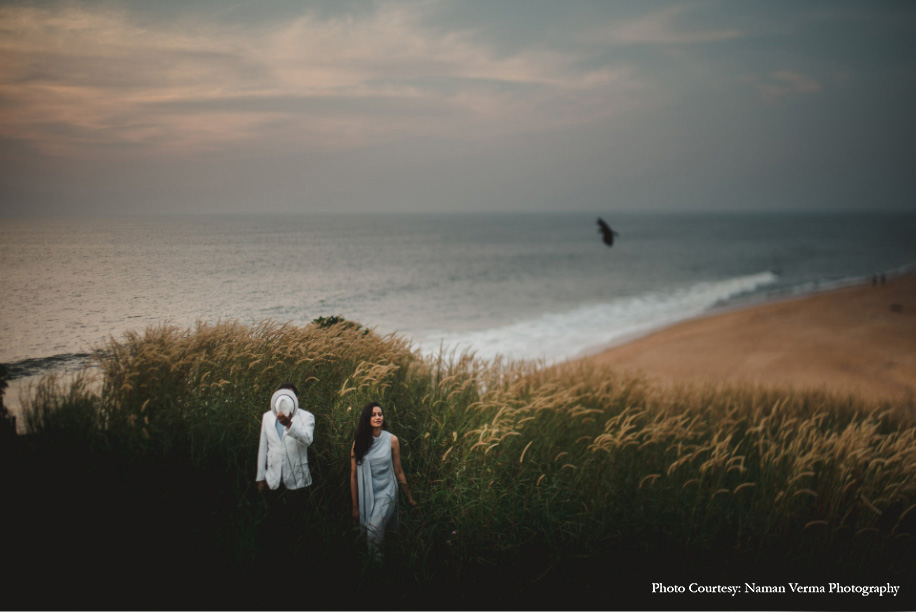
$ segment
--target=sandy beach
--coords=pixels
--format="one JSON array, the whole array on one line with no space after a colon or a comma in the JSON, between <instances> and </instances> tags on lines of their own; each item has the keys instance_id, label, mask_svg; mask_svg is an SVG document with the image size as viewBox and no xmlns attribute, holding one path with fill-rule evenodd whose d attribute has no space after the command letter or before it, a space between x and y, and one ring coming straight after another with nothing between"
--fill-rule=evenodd
<instances>
[{"instance_id":1,"label":"sandy beach","mask_svg":"<svg viewBox=\"0 0 916 612\"><path fill-rule=\"evenodd\" d=\"M704 317L680 323L629 343L609 349L589 358L627 372L639 373L662 383L750 383L857 393L870 400L913 401L916 397L916 276L909 275L890 280L884 285L866 284Z\"/></svg>"}]
</instances>

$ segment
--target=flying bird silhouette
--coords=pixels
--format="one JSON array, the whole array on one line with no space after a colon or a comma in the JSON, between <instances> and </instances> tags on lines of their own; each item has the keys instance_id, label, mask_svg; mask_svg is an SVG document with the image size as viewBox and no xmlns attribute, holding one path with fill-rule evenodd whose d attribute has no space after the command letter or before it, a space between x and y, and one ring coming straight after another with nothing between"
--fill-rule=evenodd
<instances>
[{"instance_id":1,"label":"flying bird silhouette","mask_svg":"<svg viewBox=\"0 0 916 612\"><path fill-rule=\"evenodd\" d=\"M613 245L615 235L619 235L619 233L615 231L605 222L599 217L597 220L597 223L599 227L599 233L601 233L603 242L609 247Z\"/></svg>"}]
</instances>

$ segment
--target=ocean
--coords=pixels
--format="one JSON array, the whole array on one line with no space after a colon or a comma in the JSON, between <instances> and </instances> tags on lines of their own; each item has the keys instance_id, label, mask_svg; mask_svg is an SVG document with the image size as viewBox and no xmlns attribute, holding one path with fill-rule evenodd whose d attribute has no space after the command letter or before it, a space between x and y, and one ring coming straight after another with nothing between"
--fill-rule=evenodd
<instances>
[{"instance_id":1,"label":"ocean","mask_svg":"<svg viewBox=\"0 0 916 612\"><path fill-rule=\"evenodd\" d=\"M537 359L553 362L577 356L713 310L863 282L882 274L892 276L916 269L916 214L786 214L744 213L645 214L609 212L601 215L620 234L612 248L601 243L595 214L431 214L190 216L114 218L10 218L0 221L0 284L3 300L0 322L0 362L7 364L14 380L82 368L90 352L110 338L165 322L188 328L198 321L235 320L251 323L267 319L304 325L320 316L339 315L380 331L408 336L421 351L472 350L479 356Z\"/></svg>"}]
</instances>

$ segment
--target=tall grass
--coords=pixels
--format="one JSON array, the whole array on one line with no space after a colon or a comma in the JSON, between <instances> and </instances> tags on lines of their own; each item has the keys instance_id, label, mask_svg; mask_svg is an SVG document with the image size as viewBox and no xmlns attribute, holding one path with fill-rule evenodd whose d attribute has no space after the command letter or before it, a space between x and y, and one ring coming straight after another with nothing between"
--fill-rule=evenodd
<instances>
[{"instance_id":1,"label":"tall grass","mask_svg":"<svg viewBox=\"0 0 916 612\"><path fill-rule=\"evenodd\" d=\"M123 492L137 530L160 522L183 536L165 539L176 556L187 541L196 547L191 556L247 577L269 561L266 530L277 510L256 494L254 480L260 418L274 389L288 381L300 387L300 404L316 415L315 441L309 452L314 481L302 518L283 547L284 558L313 577L386 581L394 598L409 596L398 584L456 594L458 584L499 580L506 593L550 582L598 587L607 568L707 569L738 580L778 562L798 577L840 572L891 578L910 576L916 567L912 550L916 528L916 435L911 406L872 405L850 396L747 387L659 389L585 361L550 367L534 362L483 361L468 354L447 353L425 359L402 337L381 335L346 321L324 320L302 327L267 322L250 327L237 323L201 324L189 330L162 325L108 344L97 352L97 382L86 375L65 388L48 379L39 387L25 416L33 455L57 457L37 462L45 477L97 475L101 503L115 504ZM403 463L420 508L402 508L402 533L386 542L386 567L370 572L349 516L349 450L359 409L369 400L379 401L402 447Z\"/></svg>"}]
</instances>

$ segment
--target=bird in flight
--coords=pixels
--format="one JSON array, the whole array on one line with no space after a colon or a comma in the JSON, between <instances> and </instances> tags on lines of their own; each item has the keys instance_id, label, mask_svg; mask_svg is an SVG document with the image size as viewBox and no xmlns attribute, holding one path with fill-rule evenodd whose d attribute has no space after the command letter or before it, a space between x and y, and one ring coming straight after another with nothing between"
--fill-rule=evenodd
<instances>
[{"instance_id":1,"label":"bird in flight","mask_svg":"<svg viewBox=\"0 0 916 612\"><path fill-rule=\"evenodd\" d=\"M599 217L597 220L597 223L599 227L599 231L602 235L603 242L609 247L613 245L615 235L619 235L619 233L615 231L605 222Z\"/></svg>"}]
</instances>

